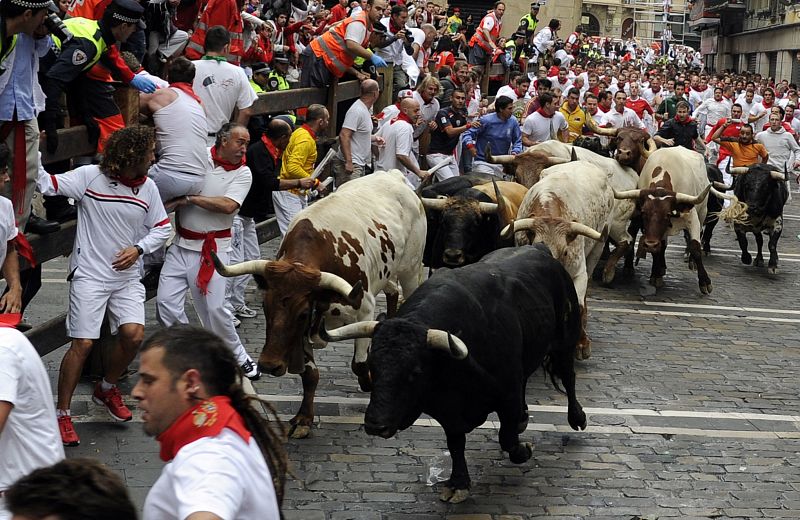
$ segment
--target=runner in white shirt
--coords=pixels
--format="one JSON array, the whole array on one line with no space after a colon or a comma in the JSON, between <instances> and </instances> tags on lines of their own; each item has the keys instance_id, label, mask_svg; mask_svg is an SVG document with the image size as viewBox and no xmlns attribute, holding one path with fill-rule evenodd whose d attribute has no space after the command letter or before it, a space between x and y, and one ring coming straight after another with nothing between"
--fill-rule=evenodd
<instances>
[{"instance_id":1,"label":"runner in white shirt","mask_svg":"<svg viewBox=\"0 0 800 520\"><path fill-rule=\"evenodd\" d=\"M168 251L160 276L156 301L158 318L161 324L168 327L177 323L189 323L185 308L186 290L191 292L193 305L204 327L221 336L235 356L245 376L254 380L260 378L260 372L246 351L235 329L231 312L225 305L226 280L215 271L210 253L214 252L221 262L227 264L231 245L231 229L234 218L250 189L253 176L244 159L249 139L248 129L236 123L230 123L223 126L217 136L217 143L209 151L209 169L204 186L199 195L190 195L171 201L167 206L176 208L177 236Z\"/></svg>"},{"instance_id":2,"label":"runner in white shirt","mask_svg":"<svg viewBox=\"0 0 800 520\"><path fill-rule=\"evenodd\" d=\"M142 413L145 433L156 438L160 445L160 458L167 463L160 476L147 495L143 510L143 520L182 520L190 518L252 520L279 520L288 463L280 434L255 410L263 405L254 398L246 397L239 381L238 364L222 339L207 330L180 324L157 332L143 344L139 370L140 378L132 392Z\"/></svg>"},{"instance_id":3,"label":"runner in white shirt","mask_svg":"<svg viewBox=\"0 0 800 520\"><path fill-rule=\"evenodd\" d=\"M375 166L376 171L388 171L392 169L399 169L404 175L407 183L412 189L416 189L421 181L428 175L427 171L420 169L417 159L413 152L413 140L414 126L421 119L419 102L411 98L406 98L401 101L399 115L381 128L376 135L384 139L385 145L381 147L378 159Z\"/></svg>"},{"instance_id":4,"label":"runner in white shirt","mask_svg":"<svg viewBox=\"0 0 800 520\"><path fill-rule=\"evenodd\" d=\"M558 139L564 142L568 141L568 123L555 104L552 94L545 93L539 96L541 107L526 118L523 124L522 131L522 142L523 146L533 146L539 143L552 139Z\"/></svg>"},{"instance_id":5,"label":"runner in white shirt","mask_svg":"<svg viewBox=\"0 0 800 520\"><path fill-rule=\"evenodd\" d=\"M762 131L763 127L768 123L771 110L774 105L775 94L773 90L769 88L764 90L763 100L755 104L750 111L748 121L753 127L755 133Z\"/></svg>"},{"instance_id":6,"label":"runner in white shirt","mask_svg":"<svg viewBox=\"0 0 800 520\"><path fill-rule=\"evenodd\" d=\"M80 442L72 424L70 413L71 399L94 340L99 338L104 315L108 312L112 335L119 330L119 342L108 366L105 376L95 387L93 401L106 406L110 415L118 421L129 421L133 417L122 401L116 382L136 355L144 334L144 312L145 290L140 281L140 257L161 248L169 237L171 227L155 183L146 174L154 158L154 136L152 128L136 126L122 129L109 136L102 164L82 167L65 174L50 176L41 168L37 185L43 195L61 195L75 199L78 210L77 232L70 261L69 309L66 324L67 333L73 339L70 348L62 360L59 379L57 412L63 444L74 447Z\"/></svg>"},{"instance_id":7,"label":"runner in white shirt","mask_svg":"<svg viewBox=\"0 0 800 520\"><path fill-rule=\"evenodd\" d=\"M560 88L562 92L567 92L572 86L572 81L568 77L568 70L564 67L560 67L559 70L558 75L554 77L549 77L552 84L551 88Z\"/></svg>"},{"instance_id":8,"label":"runner in white shirt","mask_svg":"<svg viewBox=\"0 0 800 520\"><path fill-rule=\"evenodd\" d=\"M614 104L610 110L602 115L600 126L605 127L617 128L634 127L646 130L645 125L632 109L625 107L627 96L623 91L619 91L614 94Z\"/></svg>"},{"instance_id":9,"label":"runner in white shirt","mask_svg":"<svg viewBox=\"0 0 800 520\"><path fill-rule=\"evenodd\" d=\"M740 104L742 108L743 114L749 115L756 103L761 101L760 99L756 99L756 96L753 90L748 90L743 94L736 99L736 103Z\"/></svg>"},{"instance_id":10,"label":"runner in white shirt","mask_svg":"<svg viewBox=\"0 0 800 520\"><path fill-rule=\"evenodd\" d=\"M419 156L419 138L428 130L435 127L435 119L440 109L440 105L436 96L439 92L441 88L439 80L429 74L417 87L413 94L412 98L419 103L421 120L418 125L414 127L414 141L413 148L415 153Z\"/></svg>"},{"instance_id":11,"label":"runner in white shirt","mask_svg":"<svg viewBox=\"0 0 800 520\"><path fill-rule=\"evenodd\" d=\"M230 35L224 28L211 27L207 33L205 43L206 53L201 60L193 61L196 70L192 89L201 99L207 118L207 146L212 146L215 142L217 131L232 118L234 108L238 109L237 122L246 125L252 112L251 108L257 97L243 69L227 62L226 55L229 50Z\"/></svg>"},{"instance_id":12,"label":"runner in white shirt","mask_svg":"<svg viewBox=\"0 0 800 520\"><path fill-rule=\"evenodd\" d=\"M705 131L703 135L709 135L708 133L711 129L721 118L725 118L730 116L731 104L723 98L723 89L720 87L715 87L713 93L714 97L703 101L700 106L696 107L691 116L695 119L699 119L702 115L705 120Z\"/></svg>"}]
</instances>

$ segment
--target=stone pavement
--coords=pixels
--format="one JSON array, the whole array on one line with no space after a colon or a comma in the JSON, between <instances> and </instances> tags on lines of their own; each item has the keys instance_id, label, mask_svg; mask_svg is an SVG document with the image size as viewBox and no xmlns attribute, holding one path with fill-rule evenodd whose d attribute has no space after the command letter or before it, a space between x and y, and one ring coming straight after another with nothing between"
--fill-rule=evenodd
<instances>
[{"instance_id":1,"label":"stone pavement","mask_svg":"<svg viewBox=\"0 0 800 520\"><path fill-rule=\"evenodd\" d=\"M366 436L361 423L369 395L361 392L349 369L352 344L336 344L317 352L321 375L316 412L319 418L310 438L287 443L294 473L283 508L287 519L400 519L505 520L542 517L555 518L800 518L800 332L800 310L795 309L800 263L800 203L796 199L785 209L788 216L779 246L781 257L778 275L769 276L766 270L740 264L734 233L718 225L711 255L705 261L715 289L710 296L700 295L695 274L683 264L681 240L674 238L668 252L667 285L656 293L647 284L651 259L641 261L632 280L619 279L610 289L594 284L589 291L589 332L594 341L591 359L577 364L579 398L590 418L586 432L571 432L565 420L565 400L538 371L529 381L527 393L532 419L525 437L534 443L534 457L524 465L512 465L498 447L495 417L468 436L467 459L473 483L470 499L456 506L439 502L434 482L448 475L450 462L443 432L426 418L389 440ZM138 419L127 425L113 424L90 400L91 385L82 383L73 411L83 415L77 427L83 445L68 450L68 456L96 456L123 476L138 506L161 470L157 442L143 435ZM254 385L288 419L298 408L302 388L297 376L265 377ZM67 286L57 281L64 266L50 261L51 278L34 304L37 312L64 312ZM250 351L256 356L265 338L263 316L243 323L240 331ZM44 358L54 379L63 348ZM247 295L254 308L259 306L255 289ZM148 304L149 330L154 330L153 308ZM274 254L275 243L263 246L264 256ZM122 389L129 392L135 376Z\"/></svg>"}]
</instances>

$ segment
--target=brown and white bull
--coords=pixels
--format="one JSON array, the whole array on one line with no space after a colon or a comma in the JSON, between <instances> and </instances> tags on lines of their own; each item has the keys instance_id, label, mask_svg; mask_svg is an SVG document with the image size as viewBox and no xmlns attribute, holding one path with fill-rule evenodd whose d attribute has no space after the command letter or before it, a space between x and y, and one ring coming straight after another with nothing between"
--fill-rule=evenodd
<instances>
[{"instance_id":1,"label":"brown and white bull","mask_svg":"<svg viewBox=\"0 0 800 520\"><path fill-rule=\"evenodd\" d=\"M707 213L706 202L711 185L708 180L705 163L701 154L682 147L661 148L649 157L640 176L638 189L615 193L616 198L634 200L639 214L643 236L640 240L640 249L653 255L653 261L650 283L657 288L663 287L663 278L666 271L665 254L668 236L676 235L684 230L688 232L687 246L690 259L690 266L697 269L700 292L708 295L712 290L711 281L703 265L700 242L702 225Z\"/></svg>"},{"instance_id":2,"label":"brown and white bull","mask_svg":"<svg viewBox=\"0 0 800 520\"><path fill-rule=\"evenodd\" d=\"M586 306L586 296L588 281L594 267L602 253L614 204L614 193L606 172L592 163L585 161L575 161L568 164L554 166L544 170L541 180L527 192L518 212L518 219L502 231L505 236L515 236L516 245L540 243L547 245L553 255L565 268L572 278L581 308L581 335L576 352L577 359L587 359L591 352L591 341L586 332L587 311Z\"/></svg>"},{"instance_id":3,"label":"brown and white bull","mask_svg":"<svg viewBox=\"0 0 800 520\"><path fill-rule=\"evenodd\" d=\"M275 261L257 260L230 266L217 265L217 270L225 277L252 273L263 290L263 303L267 324L266 342L258 361L261 370L276 376L287 373L301 373L304 395L298 414L290 421L292 438L308 437L314 416L314 397L319 378L312 347L322 348L326 344L311 331L317 331L323 316L326 323L344 324L373 319L377 295L382 291L386 294L390 314L396 309L398 294L397 280L407 298L422 281L421 265L427 225L423 206L416 194L406 186L402 172L380 172L348 182L335 192L298 213L290 225L280 247ZM352 368L363 390L370 389L369 373L366 365L369 339L356 340Z\"/></svg>"},{"instance_id":4,"label":"brown and white bull","mask_svg":"<svg viewBox=\"0 0 800 520\"><path fill-rule=\"evenodd\" d=\"M539 180L544 169L556 164L563 164L571 160L578 160L590 162L605 171L615 191L628 191L636 188L639 180L637 172L633 169L622 165L615 160L595 153L589 150L552 140L539 144L516 156L497 156L491 159L487 154L487 160L505 163L509 161L517 161L517 169L518 179ZM609 256L603 268L602 281L608 285L614 280L616 265L632 245L632 238L628 230L635 206L631 200L617 200L614 205L609 223L609 239L617 246ZM534 159L539 156L548 158L546 163ZM521 157L530 154L527 160Z\"/></svg>"}]
</instances>

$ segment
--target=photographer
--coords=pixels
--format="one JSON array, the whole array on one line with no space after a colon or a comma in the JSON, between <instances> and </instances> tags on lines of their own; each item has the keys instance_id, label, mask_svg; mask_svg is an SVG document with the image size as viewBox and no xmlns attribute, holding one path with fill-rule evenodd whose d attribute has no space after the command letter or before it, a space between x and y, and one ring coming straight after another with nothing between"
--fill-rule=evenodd
<instances>
[{"instance_id":1,"label":"photographer","mask_svg":"<svg viewBox=\"0 0 800 520\"><path fill-rule=\"evenodd\" d=\"M381 24L388 29L387 37L375 53L384 60L387 67L393 68L392 93L392 100L396 99L399 91L409 87L409 80L408 75L403 67L404 54L413 55L413 39L406 25L409 13L407 6L395 5L391 7L390 16L381 20Z\"/></svg>"}]
</instances>

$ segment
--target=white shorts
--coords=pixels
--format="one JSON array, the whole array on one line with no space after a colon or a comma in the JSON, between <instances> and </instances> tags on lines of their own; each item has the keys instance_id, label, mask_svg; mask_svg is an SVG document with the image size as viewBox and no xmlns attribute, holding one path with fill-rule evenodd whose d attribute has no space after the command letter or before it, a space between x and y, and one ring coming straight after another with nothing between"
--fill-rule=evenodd
<instances>
[{"instance_id":1,"label":"white shorts","mask_svg":"<svg viewBox=\"0 0 800 520\"><path fill-rule=\"evenodd\" d=\"M503 165L490 163L476 159L473 163L472 170L473 173L484 173L489 174L500 177L503 177L504 173Z\"/></svg>"},{"instance_id":2,"label":"white shorts","mask_svg":"<svg viewBox=\"0 0 800 520\"><path fill-rule=\"evenodd\" d=\"M145 287L137 280L128 280L121 282L104 282L83 278L70 281L69 296L69 308L66 320L66 330L69 337L77 339L99 339L104 316L107 310L112 334L116 333L119 326L131 323L145 325L145 319L144 305L145 299Z\"/></svg>"},{"instance_id":3,"label":"white shorts","mask_svg":"<svg viewBox=\"0 0 800 520\"><path fill-rule=\"evenodd\" d=\"M443 167L434 173L438 181L442 181L448 178L454 177L459 175L458 165L458 161L454 159L449 165ZM430 153L427 155L428 165L429 169L448 158L453 157L452 153L450 155Z\"/></svg>"}]
</instances>

